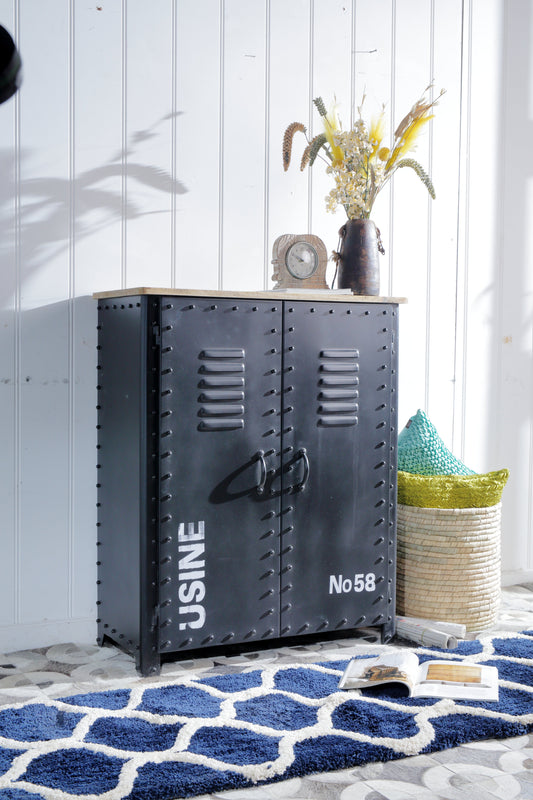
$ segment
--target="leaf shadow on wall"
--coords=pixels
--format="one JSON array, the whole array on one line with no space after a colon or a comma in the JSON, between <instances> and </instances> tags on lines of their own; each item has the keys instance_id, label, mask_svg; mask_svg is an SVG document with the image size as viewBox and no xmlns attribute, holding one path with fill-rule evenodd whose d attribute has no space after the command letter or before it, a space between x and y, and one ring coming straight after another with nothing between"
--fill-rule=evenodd
<instances>
[{"instance_id":1,"label":"leaf shadow on wall","mask_svg":"<svg viewBox=\"0 0 533 800\"><path fill-rule=\"evenodd\" d=\"M17 166L13 149L0 149L0 260L2 275L6 278L11 265L13 271L17 242L20 247L20 260L22 276L26 280L45 263L81 240L123 220L132 220L151 215L170 214L169 206L147 208L138 192L154 190L166 196L186 194L188 188L167 170L143 163L137 155L138 146L158 137L157 127L183 112L165 116L150 128L134 132L127 147L101 165L82 172L72 179L49 176L31 178L24 175L31 175L32 163L42 155L37 151L21 151L18 174L22 177L17 181ZM3 287L0 299L3 304L13 296L14 280L2 280ZM63 163L68 155L61 151Z\"/></svg>"}]
</instances>

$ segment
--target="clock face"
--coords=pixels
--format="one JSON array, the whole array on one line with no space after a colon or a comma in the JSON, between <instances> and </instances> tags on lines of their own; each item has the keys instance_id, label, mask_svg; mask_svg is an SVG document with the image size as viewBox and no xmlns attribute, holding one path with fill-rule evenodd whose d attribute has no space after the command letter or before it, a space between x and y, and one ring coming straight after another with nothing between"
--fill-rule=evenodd
<instances>
[{"instance_id":1,"label":"clock face","mask_svg":"<svg viewBox=\"0 0 533 800\"><path fill-rule=\"evenodd\" d=\"M316 249L309 242L303 241L297 241L289 247L286 253L285 261L288 270L293 277L301 280L305 280L313 275L317 268L319 263L319 257Z\"/></svg>"}]
</instances>

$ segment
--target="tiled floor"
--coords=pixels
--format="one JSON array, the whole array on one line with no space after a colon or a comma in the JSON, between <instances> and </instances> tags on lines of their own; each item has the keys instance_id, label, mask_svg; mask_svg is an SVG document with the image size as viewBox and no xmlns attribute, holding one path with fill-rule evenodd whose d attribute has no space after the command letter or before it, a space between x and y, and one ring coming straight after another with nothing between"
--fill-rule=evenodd
<instances>
[{"instance_id":1,"label":"tiled floor","mask_svg":"<svg viewBox=\"0 0 533 800\"><path fill-rule=\"evenodd\" d=\"M418 756L387 763L310 776L254 789L226 792L215 796L227 800L301 798L307 800L441 800L524 800L533 799L533 735L506 740L486 740L426 756ZM114 647L70 644L0 655L0 705L49 696L57 697L79 692L129 686L139 682L152 683L169 680L187 672L219 672L236 671L247 665L271 662L308 662L348 656L355 645L352 639L311 646L271 650L234 657L209 658L164 664L160 678L143 679L138 676L132 659ZM505 589L496 630L517 631L533 628L533 584ZM371 651L375 650L374 637L368 634L364 645Z\"/></svg>"}]
</instances>

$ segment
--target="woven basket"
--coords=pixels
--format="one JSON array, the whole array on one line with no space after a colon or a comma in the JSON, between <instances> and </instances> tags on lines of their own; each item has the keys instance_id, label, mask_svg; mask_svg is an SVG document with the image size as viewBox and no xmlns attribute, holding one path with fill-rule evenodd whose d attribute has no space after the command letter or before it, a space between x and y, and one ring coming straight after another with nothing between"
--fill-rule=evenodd
<instances>
[{"instance_id":1,"label":"woven basket","mask_svg":"<svg viewBox=\"0 0 533 800\"><path fill-rule=\"evenodd\" d=\"M454 509L422 508L399 504L397 514L397 614L465 624L468 631L487 629L494 624L498 613L501 595L501 562L500 547L501 503L485 508L460 508Z\"/></svg>"}]
</instances>

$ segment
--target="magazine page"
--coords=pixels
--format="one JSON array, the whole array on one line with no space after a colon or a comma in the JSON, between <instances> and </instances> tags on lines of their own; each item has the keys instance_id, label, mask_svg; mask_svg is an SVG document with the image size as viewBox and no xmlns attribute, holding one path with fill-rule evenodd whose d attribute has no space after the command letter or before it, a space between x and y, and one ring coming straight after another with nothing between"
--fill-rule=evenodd
<instances>
[{"instance_id":1,"label":"magazine page","mask_svg":"<svg viewBox=\"0 0 533 800\"><path fill-rule=\"evenodd\" d=\"M339 688L344 689L364 688L394 682L399 682L407 686L410 694L416 681L418 673L418 659L415 654L408 651L389 651L379 657L351 659L339 683Z\"/></svg>"},{"instance_id":2,"label":"magazine page","mask_svg":"<svg viewBox=\"0 0 533 800\"><path fill-rule=\"evenodd\" d=\"M420 665L415 686L412 693L412 697L435 697L457 699L498 700L498 672L496 667L449 661L433 661L429 660Z\"/></svg>"}]
</instances>

